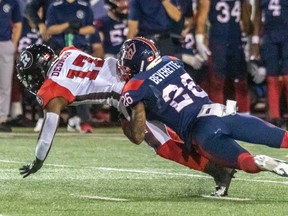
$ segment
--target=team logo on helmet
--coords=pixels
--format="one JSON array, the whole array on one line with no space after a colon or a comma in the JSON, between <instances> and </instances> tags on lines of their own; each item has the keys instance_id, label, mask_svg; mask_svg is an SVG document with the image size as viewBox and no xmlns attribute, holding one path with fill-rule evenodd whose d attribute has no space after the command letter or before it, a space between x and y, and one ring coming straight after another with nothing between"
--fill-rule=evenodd
<instances>
[{"instance_id":1,"label":"team logo on helmet","mask_svg":"<svg viewBox=\"0 0 288 216\"><path fill-rule=\"evenodd\" d=\"M133 57L136 52L136 48L135 43L133 43L129 45L126 50L125 57L123 58L130 60L132 60Z\"/></svg>"},{"instance_id":2,"label":"team logo on helmet","mask_svg":"<svg viewBox=\"0 0 288 216\"><path fill-rule=\"evenodd\" d=\"M21 53L20 57L20 61L22 65L23 69L28 69L30 66L31 68L31 66L33 62L33 57L32 53L28 51L25 51Z\"/></svg>"}]
</instances>

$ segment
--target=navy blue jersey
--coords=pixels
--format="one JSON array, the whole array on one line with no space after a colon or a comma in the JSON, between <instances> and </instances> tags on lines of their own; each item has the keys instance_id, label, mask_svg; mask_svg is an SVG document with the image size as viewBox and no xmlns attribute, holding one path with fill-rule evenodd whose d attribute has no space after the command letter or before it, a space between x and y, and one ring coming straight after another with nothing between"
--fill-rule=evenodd
<instances>
[{"instance_id":1,"label":"navy blue jersey","mask_svg":"<svg viewBox=\"0 0 288 216\"><path fill-rule=\"evenodd\" d=\"M76 2L70 3L63 1L55 2L49 6L47 16L47 26L49 27L53 25L61 24L66 22L73 21L78 20L76 21L81 21L83 27L84 26L93 25L93 13L90 6L87 2L78 0L74 1ZM73 45L76 47L82 49L80 48L86 47L87 43L86 38L85 40L85 35L82 35L75 33L73 35ZM56 45L61 48L65 46L65 33L54 35L53 34L52 39L54 44L58 44Z\"/></svg>"},{"instance_id":2,"label":"navy blue jersey","mask_svg":"<svg viewBox=\"0 0 288 216\"><path fill-rule=\"evenodd\" d=\"M264 15L264 39L271 42L280 42L288 39L288 1L286 0L279 0L275 1L269 0L260 0L260 6L262 11Z\"/></svg>"},{"instance_id":3,"label":"navy blue jersey","mask_svg":"<svg viewBox=\"0 0 288 216\"><path fill-rule=\"evenodd\" d=\"M182 62L174 57L163 56L161 62L151 69L147 71L135 75L125 86L122 93L121 100L125 106L132 106L140 102L145 102L146 114L148 120L159 120L171 128L185 141L190 140L191 128L203 104L211 103L205 91L195 84L193 80L185 70Z\"/></svg>"},{"instance_id":4,"label":"navy blue jersey","mask_svg":"<svg viewBox=\"0 0 288 216\"><path fill-rule=\"evenodd\" d=\"M152 4L150 0L130 0L129 3L129 7L128 20L134 20L139 21L138 31L138 35L145 36L162 33L168 33L170 27L171 21L171 20L167 14L160 0L154 0Z\"/></svg>"},{"instance_id":5,"label":"navy blue jersey","mask_svg":"<svg viewBox=\"0 0 288 216\"><path fill-rule=\"evenodd\" d=\"M21 22L22 19L21 14L20 7L17 0L3 0L1 1L0 2L0 41L6 41L11 40L12 33L12 29L11 22L15 23L20 22Z\"/></svg>"},{"instance_id":6,"label":"navy blue jersey","mask_svg":"<svg viewBox=\"0 0 288 216\"><path fill-rule=\"evenodd\" d=\"M41 36L40 38L37 29L32 29L28 22L27 18L23 18L22 25L22 29L21 36L19 40L18 47L18 51L19 53L25 49L30 45L35 44L41 44L42 42Z\"/></svg>"},{"instance_id":7,"label":"navy blue jersey","mask_svg":"<svg viewBox=\"0 0 288 216\"><path fill-rule=\"evenodd\" d=\"M127 33L128 31L127 22L126 18L125 20L117 21L111 18L108 15L96 20L96 26L97 30L101 32L103 35L103 45L105 53L108 54L116 55L119 51L121 46L126 39Z\"/></svg>"},{"instance_id":8,"label":"navy blue jersey","mask_svg":"<svg viewBox=\"0 0 288 216\"><path fill-rule=\"evenodd\" d=\"M210 3L209 17L209 21L211 25L209 33L210 40L216 40L225 44L241 44L241 31L239 22L241 13L241 5L240 0L225 0L221 1L217 0L211 0Z\"/></svg>"},{"instance_id":9,"label":"navy blue jersey","mask_svg":"<svg viewBox=\"0 0 288 216\"><path fill-rule=\"evenodd\" d=\"M55 1L57 0L31 0L29 1L28 1L24 11L25 15L31 19L34 23L38 25L39 23L43 22L43 23L45 22L48 9L49 5ZM39 17L38 12L41 7L44 15L41 17Z\"/></svg>"}]
</instances>

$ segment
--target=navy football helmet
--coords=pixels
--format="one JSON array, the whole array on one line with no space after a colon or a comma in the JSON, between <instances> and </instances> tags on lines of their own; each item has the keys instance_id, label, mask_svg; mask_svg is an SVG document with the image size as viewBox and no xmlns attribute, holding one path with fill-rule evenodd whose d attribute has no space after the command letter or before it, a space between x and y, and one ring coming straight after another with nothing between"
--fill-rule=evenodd
<instances>
[{"instance_id":1,"label":"navy football helmet","mask_svg":"<svg viewBox=\"0 0 288 216\"><path fill-rule=\"evenodd\" d=\"M51 65L57 57L55 53L50 47L43 44L35 44L29 46L23 51L20 54L17 59L17 66L16 64L17 72L17 76L20 81L31 93L36 94L40 88L44 81L47 73Z\"/></svg>"},{"instance_id":2,"label":"navy football helmet","mask_svg":"<svg viewBox=\"0 0 288 216\"><path fill-rule=\"evenodd\" d=\"M123 44L118 55L118 61L117 63L118 71L123 79L126 81L128 80L136 74L140 72L145 71L148 65L154 60L158 57L160 57L160 52L155 45L153 41L143 37L134 37L136 38L126 40Z\"/></svg>"}]
</instances>

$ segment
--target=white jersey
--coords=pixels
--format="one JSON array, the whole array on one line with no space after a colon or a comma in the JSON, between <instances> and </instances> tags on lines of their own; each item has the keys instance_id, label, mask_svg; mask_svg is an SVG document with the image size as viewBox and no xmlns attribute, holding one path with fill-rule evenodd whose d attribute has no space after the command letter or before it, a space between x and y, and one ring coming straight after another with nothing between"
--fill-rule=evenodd
<instances>
[{"instance_id":1,"label":"white jersey","mask_svg":"<svg viewBox=\"0 0 288 216\"><path fill-rule=\"evenodd\" d=\"M48 72L48 77L47 78L37 93L38 100L44 109L50 100L56 97L62 97L69 101L69 105L76 105L84 103L96 103L101 104L106 103L119 109L119 98L125 82L121 80L116 71L116 67L117 59L113 58L99 59L85 53L73 47L67 47L62 50L58 60L53 65Z\"/></svg>"}]
</instances>

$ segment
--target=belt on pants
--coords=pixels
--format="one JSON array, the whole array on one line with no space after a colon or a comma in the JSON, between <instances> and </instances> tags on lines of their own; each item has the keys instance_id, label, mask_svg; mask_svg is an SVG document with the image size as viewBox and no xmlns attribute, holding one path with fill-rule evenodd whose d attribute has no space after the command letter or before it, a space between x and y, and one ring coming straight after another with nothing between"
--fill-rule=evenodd
<instances>
[{"instance_id":1,"label":"belt on pants","mask_svg":"<svg viewBox=\"0 0 288 216\"><path fill-rule=\"evenodd\" d=\"M217 103L209 104L204 104L201 109L197 116L197 117L214 116L222 117L230 115L235 115L237 111L236 101L231 100L227 100L225 105Z\"/></svg>"}]
</instances>

